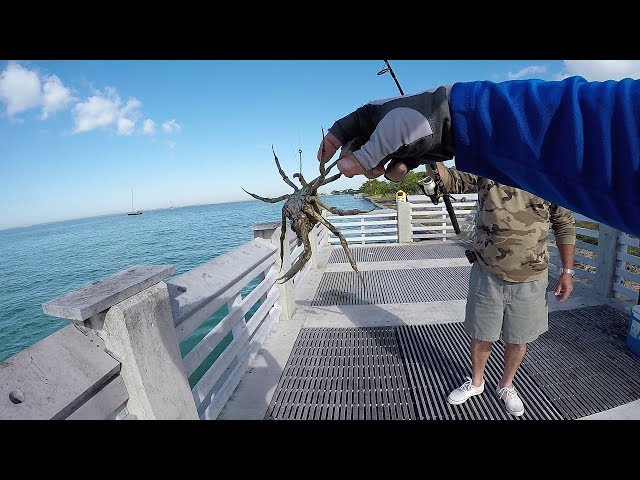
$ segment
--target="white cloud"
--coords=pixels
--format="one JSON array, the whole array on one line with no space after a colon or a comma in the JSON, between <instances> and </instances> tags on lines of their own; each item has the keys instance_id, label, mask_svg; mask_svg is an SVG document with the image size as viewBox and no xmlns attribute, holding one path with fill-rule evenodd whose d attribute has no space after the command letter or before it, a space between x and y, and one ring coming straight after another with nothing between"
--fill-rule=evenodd
<instances>
[{"instance_id":1,"label":"white cloud","mask_svg":"<svg viewBox=\"0 0 640 480\"><path fill-rule=\"evenodd\" d=\"M129 119L122 117L120 117L117 122L117 131L118 135L132 135L135 127L135 122Z\"/></svg>"},{"instance_id":2,"label":"white cloud","mask_svg":"<svg viewBox=\"0 0 640 480\"><path fill-rule=\"evenodd\" d=\"M143 123L143 134L149 135L153 135L155 132L156 125L154 121L150 119L146 119Z\"/></svg>"},{"instance_id":3,"label":"white cloud","mask_svg":"<svg viewBox=\"0 0 640 480\"><path fill-rule=\"evenodd\" d=\"M140 101L134 98L130 98L124 108L122 110L122 114L125 115L128 113L131 113L140 108L142 105Z\"/></svg>"},{"instance_id":4,"label":"white cloud","mask_svg":"<svg viewBox=\"0 0 640 480\"><path fill-rule=\"evenodd\" d=\"M131 135L136 134L155 135L156 123L148 118L142 124L140 129L136 131L136 123L142 119L142 102L134 97L130 98L124 103L114 87L108 87L101 91L94 90L94 94L82 101L74 98L70 89L64 85L60 78L55 75L41 75L36 69L32 69L15 62L9 62L4 70L0 71L0 102L4 104L6 115L20 123L24 120L14 115L35 108L41 109L40 119L45 120L57 112L69 108L73 103L72 114L74 125L71 133L79 133L101 128L110 128L118 135ZM181 127L174 118L161 125L166 133L180 133Z\"/></svg>"},{"instance_id":5,"label":"white cloud","mask_svg":"<svg viewBox=\"0 0 640 480\"><path fill-rule=\"evenodd\" d=\"M0 100L6 104L6 113L10 117L18 113L34 108L42 107L40 119L45 120L52 114L69 106L73 98L70 91L57 76L53 75L46 77L42 77L36 72L16 63L10 63L0 75Z\"/></svg>"},{"instance_id":6,"label":"white cloud","mask_svg":"<svg viewBox=\"0 0 640 480\"><path fill-rule=\"evenodd\" d=\"M167 141L167 144L171 150L175 149L176 145L176 142L172 141Z\"/></svg>"},{"instance_id":7,"label":"white cloud","mask_svg":"<svg viewBox=\"0 0 640 480\"><path fill-rule=\"evenodd\" d=\"M532 65L523 68L516 72L508 72L507 76L509 80L512 80L526 78L530 78L535 75L544 74L546 71L546 67L541 65Z\"/></svg>"},{"instance_id":8,"label":"white cloud","mask_svg":"<svg viewBox=\"0 0 640 480\"><path fill-rule=\"evenodd\" d=\"M80 102L74 106L74 116L75 124L74 133L78 133L92 130L101 127L105 127L116 122L118 118L120 100L114 89L108 88L106 94L100 94L90 97L84 102Z\"/></svg>"},{"instance_id":9,"label":"white cloud","mask_svg":"<svg viewBox=\"0 0 640 480\"><path fill-rule=\"evenodd\" d=\"M624 78L632 78L636 79L640 78L640 60L564 60L564 70L555 78L562 79L571 76L581 76L590 81L620 80Z\"/></svg>"},{"instance_id":10,"label":"white cloud","mask_svg":"<svg viewBox=\"0 0 640 480\"><path fill-rule=\"evenodd\" d=\"M116 133L119 135L131 135L135 128L135 124L140 115L138 110L141 106L141 102L134 98L129 99L125 105L121 106L122 102L114 87L107 87L104 93L100 92L90 97L84 102L80 102L76 104L73 110L73 114L75 123L74 133L79 133L93 130L99 128L104 128L112 125L116 125Z\"/></svg>"},{"instance_id":11,"label":"white cloud","mask_svg":"<svg viewBox=\"0 0 640 480\"><path fill-rule=\"evenodd\" d=\"M6 68L0 75L0 98L6 105L6 111L7 115L12 116L17 113L39 106L42 98L41 91L41 82L36 72L28 70L19 64L11 63Z\"/></svg>"},{"instance_id":12,"label":"white cloud","mask_svg":"<svg viewBox=\"0 0 640 480\"><path fill-rule=\"evenodd\" d=\"M47 78L43 86L42 105L42 110L41 119L46 119L52 114L59 110L65 109L71 102L73 98L69 89L65 87L57 76L53 75Z\"/></svg>"},{"instance_id":13,"label":"white cloud","mask_svg":"<svg viewBox=\"0 0 640 480\"><path fill-rule=\"evenodd\" d=\"M174 133L178 133L181 131L181 127L177 122L175 119L170 119L172 120L167 121L162 124L162 128L164 132L169 134Z\"/></svg>"}]
</instances>

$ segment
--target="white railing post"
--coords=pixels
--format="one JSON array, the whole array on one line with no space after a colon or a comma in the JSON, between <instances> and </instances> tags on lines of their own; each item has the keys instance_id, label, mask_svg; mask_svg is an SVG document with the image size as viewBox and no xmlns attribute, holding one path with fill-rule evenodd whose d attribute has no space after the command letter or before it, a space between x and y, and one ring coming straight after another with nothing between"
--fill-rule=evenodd
<instances>
[{"instance_id":1,"label":"white railing post","mask_svg":"<svg viewBox=\"0 0 640 480\"><path fill-rule=\"evenodd\" d=\"M291 258L289 246L289 241L288 234L284 242L284 249L282 252L282 261L280 257L281 253L280 237L281 233L281 228L286 228L286 225L282 225L276 228L271 237L271 243L277 247L275 263L274 267L279 277L285 274L291 267ZM295 299L292 281L288 281L284 283L276 281L276 285L280 295L277 303L282 307L281 319L292 319L295 309Z\"/></svg>"},{"instance_id":2,"label":"white railing post","mask_svg":"<svg viewBox=\"0 0 640 480\"><path fill-rule=\"evenodd\" d=\"M330 231L323 225L320 226L320 231L322 232L320 237L321 241L319 242L320 246L324 247L330 244ZM326 210L322 210L322 217L326 219L328 211Z\"/></svg>"},{"instance_id":3,"label":"white railing post","mask_svg":"<svg viewBox=\"0 0 640 480\"><path fill-rule=\"evenodd\" d=\"M246 318L243 315L238 321L234 327L232 327L232 335L234 339L240 337L247 328ZM242 295L240 291L233 299L227 302L228 314L232 314L236 310L237 310L242 302ZM236 355L236 359L239 361L241 360L243 351ZM265 294L262 298L262 299L267 298ZM262 276L264 277L264 273Z\"/></svg>"},{"instance_id":4,"label":"white railing post","mask_svg":"<svg viewBox=\"0 0 640 480\"><path fill-rule=\"evenodd\" d=\"M443 229L442 231L443 235L446 235L447 231L446 228L447 224L446 221L448 217L448 212L446 211L446 207L444 203L444 199L443 198L442 209L442 213L443 211L442 218L443 222L442 225ZM447 240L447 237L443 236L442 240L445 241Z\"/></svg>"},{"instance_id":5,"label":"white railing post","mask_svg":"<svg viewBox=\"0 0 640 480\"><path fill-rule=\"evenodd\" d=\"M360 230L361 244L364 245L365 245L366 241L365 226L364 218L361 218L360 221Z\"/></svg>"},{"instance_id":6,"label":"white railing post","mask_svg":"<svg viewBox=\"0 0 640 480\"><path fill-rule=\"evenodd\" d=\"M42 305L44 313L71 320L95 331L104 341L105 350L121 363L121 374L129 396L126 409L139 419L199 419L180 352L167 284L160 281L175 272L174 266L137 266L115 274Z\"/></svg>"},{"instance_id":7,"label":"white railing post","mask_svg":"<svg viewBox=\"0 0 640 480\"><path fill-rule=\"evenodd\" d=\"M596 274L594 280L594 290L599 294L607 298L611 297L616 274L615 274L617 262L618 240L621 232L600 222L599 231Z\"/></svg>"},{"instance_id":8,"label":"white railing post","mask_svg":"<svg viewBox=\"0 0 640 480\"><path fill-rule=\"evenodd\" d=\"M617 276L616 272L618 269L625 270L627 263L625 260L617 260L614 267L612 288L615 283L617 283L618 276ZM617 253L628 254L628 245L619 243L619 241L622 236L621 231L617 239L616 252L616 259L617 259ZM614 291L612 295L616 298L621 298L622 294L618 292ZM620 282L622 285L622 278L620 278Z\"/></svg>"},{"instance_id":9,"label":"white railing post","mask_svg":"<svg viewBox=\"0 0 640 480\"><path fill-rule=\"evenodd\" d=\"M396 200L397 220L398 243L408 243L413 242L412 221L412 214L411 203L403 200Z\"/></svg>"},{"instance_id":10,"label":"white railing post","mask_svg":"<svg viewBox=\"0 0 640 480\"><path fill-rule=\"evenodd\" d=\"M105 341L105 347L122 362L122 375L129 394L127 409L139 419L199 419L197 413L179 349L166 283L159 283L110 308L106 315L101 333Z\"/></svg>"},{"instance_id":11,"label":"white railing post","mask_svg":"<svg viewBox=\"0 0 640 480\"><path fill-rule=\"evenodd\" d=\"M308 237L311 249L311 265L312 269L318 269L318 235L319 227L315 227L310 230Z\"/></svg>"}]
</instances>

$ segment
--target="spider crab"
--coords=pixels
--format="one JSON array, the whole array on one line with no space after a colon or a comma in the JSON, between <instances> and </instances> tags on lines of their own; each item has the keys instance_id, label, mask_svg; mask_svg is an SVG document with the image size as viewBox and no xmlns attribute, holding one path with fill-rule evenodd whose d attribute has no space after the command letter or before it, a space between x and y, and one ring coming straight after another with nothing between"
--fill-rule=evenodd
<instances>
[{"instance_id":1,"label":"spider crab","mask_svg":"<svg viewBox=\"0 0 640 480\"><path fill-rule=\"evenodd\" d=\"M352 215L369 212L357 209L343 210L328 205L321 201L317 193L318 188L339 179L341 172L327 178L329 172L337 163L338 159L326 167L326 161L321 161L319 165L320 175L308 183L300 172L293 175L301 183L301 189L290 180L282 168L272 145L272 150L277 168L284 182L293 188L294 192L274 198L261 197L242 188L246 193L259 200L269 203L275 203L286 200L282 208L282 218L280 242L280 257L282 262L286 232L286 218L290 220L292 230L296 233L298 246L304 244L304 251L297 260L285 274L277 279L285 283L304 267L311 257L312 251L308 236L313 227L319 223L323 225L338 237L351 266L362 282L363 279L352 256L346 240L339 230L321 215L323 209L338 215Z\"/></svg>"}]
</instances>

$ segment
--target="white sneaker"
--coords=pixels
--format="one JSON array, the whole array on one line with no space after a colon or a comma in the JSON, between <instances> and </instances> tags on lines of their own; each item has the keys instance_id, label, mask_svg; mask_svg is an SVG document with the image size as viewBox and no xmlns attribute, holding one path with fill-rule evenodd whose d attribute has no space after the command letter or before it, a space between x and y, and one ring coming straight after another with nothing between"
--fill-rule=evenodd
<instances>
[{"instance_id":1,"label":"white sneaker","mask_svg":"<svg viewBox=\"0 0 640 480\"><path fill-rule=\"evenodd\" d=\"M524 411L524 407L523 403L518 394L514 386L509 387L505 387L501 389L497 386L496 391L500 398L504 401L505 405L505 410L509 413L515 416L519 416L523 415Z\"/></svg>"},{"instance_id":2,"label":"white sneaker","mask_svg":"<svg viewBox=\"0 0 640 480\"><path fill-rule=\"evenodd\" d=\"M481 386L477 387L472 384L472 380L470 377L466 377L467 380L459 387L451 392L448 397L448 403L455 405L464 403L466 400L472 396L480 394L484 391L484 379Z\"/></svg>"}]
</instances>

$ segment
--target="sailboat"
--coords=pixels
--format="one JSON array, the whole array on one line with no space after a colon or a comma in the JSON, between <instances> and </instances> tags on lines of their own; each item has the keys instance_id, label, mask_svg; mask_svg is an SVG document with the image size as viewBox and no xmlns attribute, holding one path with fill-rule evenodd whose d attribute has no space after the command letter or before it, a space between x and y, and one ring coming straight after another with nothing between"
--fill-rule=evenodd
<instances>
[{"instance_id":1,"label":"sailboat","mask_svg":"<svg viewBox=\"0 0 640 480\"><path fill-rule=\"evenodd\" d=\"M134 210L133 193L133 188L131 191L131 197L132 207L131 212L128 212L128 215L139 215L143 213L141 210L136 211Z\"/></svg>"}]
</instances>

